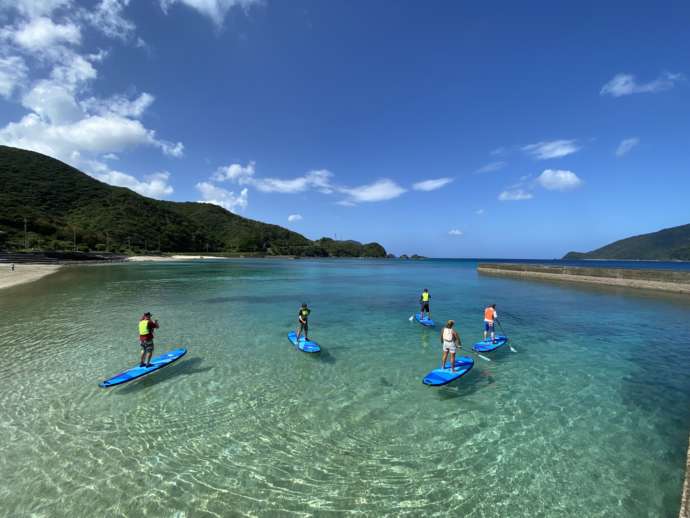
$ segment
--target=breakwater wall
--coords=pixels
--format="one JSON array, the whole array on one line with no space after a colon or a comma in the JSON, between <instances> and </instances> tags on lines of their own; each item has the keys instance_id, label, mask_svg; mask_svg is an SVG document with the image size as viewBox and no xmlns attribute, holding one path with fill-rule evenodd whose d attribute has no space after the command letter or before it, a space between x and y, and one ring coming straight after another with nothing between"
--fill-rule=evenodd
<instances>
[{"instance_id":1,"label":"breakwater wall","mask_svg":"<svg viewBox=\"0 0 690 518\"><path fill-rule=\"evenodd\" d=\"M481 274L540 280L583 283L610 286L653 290L685 294L690 295L690 272L663 270L639 269L625 269L547 265L508 263L479 263L477 270Z\"/></svg>"},{"instance_id":2,"label":"breakwater wall","mask_svg":"<svg viewBox=\"0 0 690 518\"><path fill-rule=\"evenodd\" d=\"M689 447L687 459L686 470L686 474L683 489L681 500L681 507L679 513L679 518L690 518L690 447Z\"/></svg>"}]
</instances>

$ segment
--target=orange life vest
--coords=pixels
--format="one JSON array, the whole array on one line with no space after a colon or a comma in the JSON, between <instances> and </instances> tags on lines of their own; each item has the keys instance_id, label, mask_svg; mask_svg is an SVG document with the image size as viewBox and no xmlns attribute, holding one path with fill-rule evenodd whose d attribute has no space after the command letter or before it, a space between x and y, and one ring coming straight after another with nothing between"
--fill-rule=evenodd
<instances>
[{"instance_id":1,"label":"orange life vest","mask_svg":"<svg viewBox=\"0 0 690 518\"><path fill-rule=\"evenodd\" d=\"M486 307L484 315L484 319L488 322L492 323L494 319L494 308L490 307Z\"/></svg>"}]
</instances>

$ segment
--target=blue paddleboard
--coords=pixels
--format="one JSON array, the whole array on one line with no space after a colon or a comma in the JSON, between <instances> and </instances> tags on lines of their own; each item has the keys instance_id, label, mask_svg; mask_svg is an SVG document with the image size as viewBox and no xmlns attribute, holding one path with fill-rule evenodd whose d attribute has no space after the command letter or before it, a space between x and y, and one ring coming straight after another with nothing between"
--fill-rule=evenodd
<instances>
[{"instance_id":1,"label":"blue paddleboard","mask_svg":"<svg viewBox=\"0 0 690 518\"><path fill-rule=\"evenodd\" d=\"M506 344L508 340L508 337L501 335L495 335L495 343L489 338L476 343L473 346L473 350L477 352L490 352L495 350Z\"/></svg>"},{"instance_id":2,"label":"blue paddleboard","mask_svg":"<svg viewBox=\"0 0 690 518\"><path fill-rule=\"evenodd\" d=\"M99 387L106 388L122 384L139 378L171 364L186 354L187 350L183 348L179 348L168 352L152 359L150 367L141 367L137 366L124 371L100 383Z\"/></svg>"},{"instance_id":3,"label":"blue paddleboard","mask_svg":"<svg viewBox=\"0 0 690 518\"><path fill-rule=\"evenodd\" d=\"M414 317L417 322L424 326L429 327L433 327L435 326L435 322L427 316L426 315L423 319L419 318L421 317L421 313L416 313Z\"/></svg>"},{"instance_id":4,"label":"blue paddleboard","mask_svg":"<svg viewBox=\"0 0 690 518\"><path fill-rule=\"evenodd\" d=\"M287 334L288 339L295 347L304 352L309 353L315 353L320 352L321 348L317 343L313 341L306 341L302 335L298 342L296 338L296 331L292 331Z\"/></svg>"},{"instance_id":5,"label":"blue paddleboard","mask_svg":"<svg viewBox=\"0 0 690 518\"><path fill-rule=\"evenodd\" d=\"M461 377L469 372L474 365L474 361L471 357L461 356L455 359L455 372L452 372L450 368L443 368L434 369L422 379L424 384L434 386L439 386L447 384Z\"/></svg>"}]
</instances>

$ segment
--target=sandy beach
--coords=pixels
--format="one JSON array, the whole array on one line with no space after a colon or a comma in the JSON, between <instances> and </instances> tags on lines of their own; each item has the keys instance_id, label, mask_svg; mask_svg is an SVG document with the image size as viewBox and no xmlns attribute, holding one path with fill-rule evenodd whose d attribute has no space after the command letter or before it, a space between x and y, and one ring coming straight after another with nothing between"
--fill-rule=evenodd
<instances>
[{"instance_id":1,"label":"sandy beach","mask_svg":"<svg viewBox=\"0 0 690 518\"><path fill-rule=\"evenodd\" d=\"M219 258L214 256L194 255L178 255L164 256L142 255L137 256L132 256L128 257L127 261L134 262L140 262L153 261L157 262L174 261L188 260L205 259L215 259Z\"/></svg>"},{"instance_id":2,"label":"sandy beach","mask_svg":"<svg viewBox=\"0 0 690 518\"><path fill-rule=\"evenodd\" d=\"M42 265L20 264L15 264L15 270L11 272L11 265L3 262L0 266L0 289L34 281L51 274L59 270L62 267L58 265Z\"/></svg>"}]
</instances>

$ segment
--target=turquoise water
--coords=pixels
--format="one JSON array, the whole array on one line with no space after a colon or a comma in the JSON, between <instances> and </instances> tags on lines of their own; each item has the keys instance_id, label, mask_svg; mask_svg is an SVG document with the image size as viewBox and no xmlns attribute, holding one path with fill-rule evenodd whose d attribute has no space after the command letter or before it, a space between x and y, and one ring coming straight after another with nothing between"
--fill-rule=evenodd
<instances>
[{"instance_id":1,"label":"turquoise water","mask_svg":"<svg viewBox=\"0 0 690 518\"><path fill-rule=\"evenodd\" d=\"M351 510L366 515L452 516L674 516L678 510L690 421L690 331L688 298L614 289L585 287L477 276L474 262L228 260L207 262L129 264L69 268L36 283L0 291L0 345L2 353L0 404L0 515L5 516L208 516L339 515ZM455 318L466 347L480 338L483 306L494 301L516 353L503 348L459 381L442 388L425 387L420 380L441 361L438 332L408 321L424 286L432 293L432 316L438 321ZM156 340L157 353L181 345L190 349L185 359L151 376L116 389L99 389L96 383L138 361L137 319L147 309L162 323ZM296 351L286 339L302 300L312 305L311 336L324 347L319 357Z\"/></svg>"}]
</instances>

